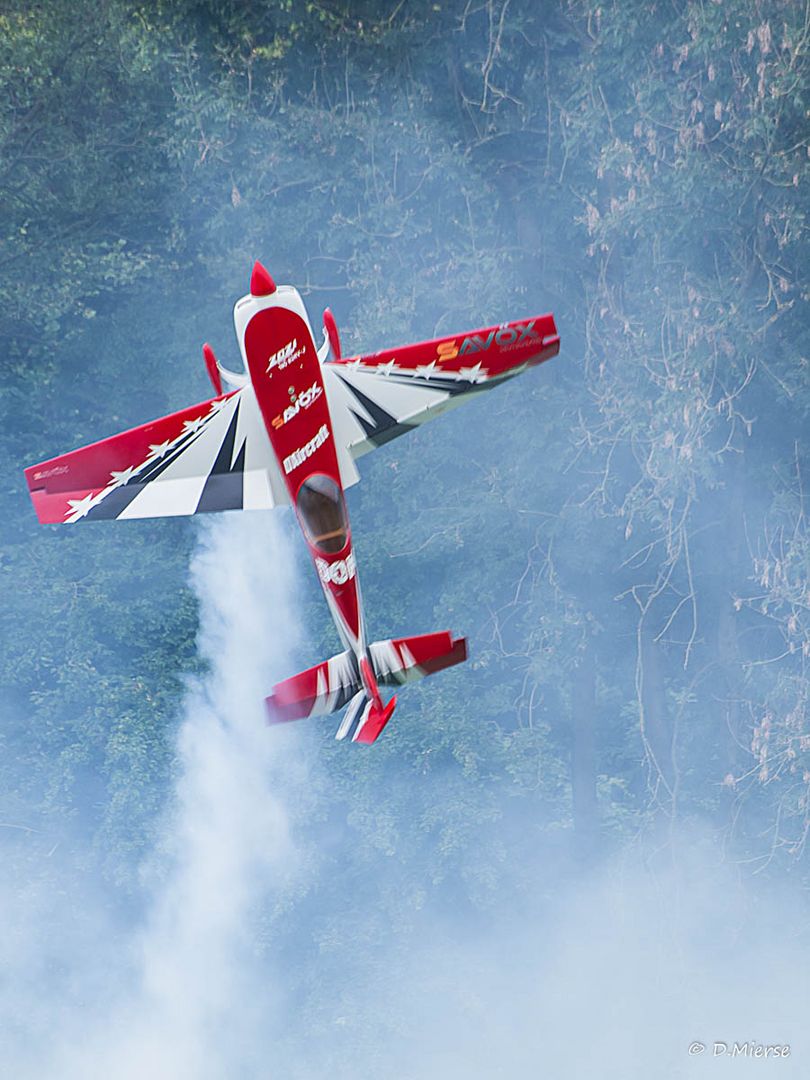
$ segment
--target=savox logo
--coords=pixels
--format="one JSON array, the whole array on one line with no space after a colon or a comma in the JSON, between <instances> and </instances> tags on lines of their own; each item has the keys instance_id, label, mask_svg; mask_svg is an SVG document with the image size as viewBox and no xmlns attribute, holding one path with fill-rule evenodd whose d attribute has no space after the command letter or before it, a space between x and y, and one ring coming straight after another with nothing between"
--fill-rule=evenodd
<instances>
[{"instance_id":1,"label":"savox logo","mask_svg":"<svg viewBox=\"0 0 810 1080\"><path fill-rule=\"evenodd\" d=\"M356 563L354 553L350 552L346 559L340 559L330 563L319 557L314 560L321 582L326 585L330 584L341 585L354 578L356 573Z\"/></svg>"},{"instance_id":2,"label":"savox logo","mask_svg":"<svg viewBox=\"0 0 810 1080\"><path fill-rule=\"evenodd\" d=\"M486 335L469 335L463 339L461 345L457 347L457 340L446 341L437 345L437 359L440 363L454 359L455 357L488 350L493 344L504 350L530 343L541 343L542 339L534 329L535 319L522 326L507 326L492 330Z\"/></svg>"},{"instance_id":3,"label":"savox logo","mask_svg":"<svg viewBox=\"0 0 810 1080\"><path fill-rule=\"evenodd\" d=\"M276 430L290 421L303 409L308 409L314 402L320 398L323 392L322 388L316 381L307 389L298 394L290 405L284 409L283 413L276 416L272 421L272 425Z\"/></svg>"},{"instance_id":4,"label":"savox logo","mask_svg":"<svg viewBox=\"0 0 810 1080\"><path fill-rule=\"evenodd\" d=\"M300 348L298 346L297 339L293 339L276 352L269 356L265 373L269 373L273 368L277 367L282 371L301 356L305 350L305 346Z\"/></svg>"}]
</instances>

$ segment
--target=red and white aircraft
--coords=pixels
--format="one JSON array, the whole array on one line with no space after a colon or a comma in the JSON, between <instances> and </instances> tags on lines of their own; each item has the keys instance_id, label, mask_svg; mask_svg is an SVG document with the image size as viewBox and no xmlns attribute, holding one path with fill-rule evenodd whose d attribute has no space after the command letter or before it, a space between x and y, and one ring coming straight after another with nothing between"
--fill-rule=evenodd
<instances>
[{"instance_id":1,"label":"red and white aircraft","mask_svg":"<svg viewBox=\"0 0 810 1080\"><path fill-rule=\"evenodd\" d=\"M265 267L255 263L248 294L234 306L235 327L246 371L240 375L221 368L208 344L202 348L216 395L213 399L26 469L27 482L40 522L55 523L193 514L232 509L262 509L290 503L294 508L345 651L277 685L267 702L271 723L330 713L349 704L335 737L373 743L393 713L396 697L383 704L379 687L398 686L466 660L466 642L445 632L367 643L359 583L343 491L359 480L355 459L469 398L557 354L560 340L551 314L344 360L334 319L328 308L324 313L324 341L318 350L300 293L290 286L276 286ZM222 379L235 388L223 393Z\"/></svg>"}]
</instances>

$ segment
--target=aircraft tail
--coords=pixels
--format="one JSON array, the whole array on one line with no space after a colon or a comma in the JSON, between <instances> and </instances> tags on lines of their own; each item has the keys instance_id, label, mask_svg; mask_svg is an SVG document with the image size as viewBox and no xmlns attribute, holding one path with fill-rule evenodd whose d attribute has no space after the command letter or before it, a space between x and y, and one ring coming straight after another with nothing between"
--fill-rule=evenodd
<instances>
[{"instance_id":1,"label":"aircraft tail","mask_svg":"<svg viewBox=\"0 0 810 1080\"><path fill-rule=\"evenodd\" d=\"M398 687L462 662L467 658L466 640L453 638L448 631L374 642L367 650L371 671L361 672L364 657L360 662L351 650L344 652L278 684L266 701L269 723L280 723L331 713L350 705L335 737L343 740L353 728L352 741L370 743L375 741L389 720L395 708L396 696L384 705L377 691L377 686Z\"/></svg>"}]
</instances>

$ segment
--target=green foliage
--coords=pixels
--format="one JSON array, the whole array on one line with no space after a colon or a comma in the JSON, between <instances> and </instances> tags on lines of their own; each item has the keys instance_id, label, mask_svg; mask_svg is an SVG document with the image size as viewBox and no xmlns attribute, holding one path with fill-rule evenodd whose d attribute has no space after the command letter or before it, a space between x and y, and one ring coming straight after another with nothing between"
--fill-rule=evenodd
<instances>
[{"instance_id":1,"label":"green foliage","mask_svg":"<svg viewBox=\"0 0 810 1080\"><path fill-rule=\"evenodd\" d=\"M343 881L378 872L380 918L408 919L445 892L484 908L497 899L501 870L560 833L628 838L642 825L698 812L739 831L739 850L754 857L801 857L808 818L806 556L801 435L808 411L806 285L807 31L801 7L783 0L751 4L552 3L267 3L259 9L220 0L67 6L47 0L0 14L0 321L3 367L2 717L3 816L29 827L82 815L112 878L126 880L165 796L182 675L194 666L195 605L185 586L191 530L166 521L62 536L38 529L21 493L23 465L174 408L207 392L195 349L209 335L227 364L229 307L255 256L337 312L347 352L554 308L564 341L558 361L361 462L364 484L349 497L374 636L449 625L471 637L471 664L404 695L396 721L371 756L318 742L341 824L359 839ZM335 650L313 585L305 601L314 649ZM508 824L514 805L534 824L518 838ZM762 845L763 821L779 836Z\"/></svg>"}]
</instances>

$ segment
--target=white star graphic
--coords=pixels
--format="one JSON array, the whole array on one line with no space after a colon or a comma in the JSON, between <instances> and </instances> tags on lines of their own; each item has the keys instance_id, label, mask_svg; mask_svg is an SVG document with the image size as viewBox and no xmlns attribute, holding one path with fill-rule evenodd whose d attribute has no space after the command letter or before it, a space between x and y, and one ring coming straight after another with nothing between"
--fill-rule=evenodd
<instances>
[{"instance_id":1,"label":"white star graphic","mask_svg":"<svg viewBox=\"0 0 810 1080\"><path fill-rule=\"evenodd\" d=\"M202 427L205 421L204 417L200 416L184 422L183 429L183 434L195 433L197 431Z\"/></svg>"},{"instance_id":2,"label":"white star graphic","mask_svg":"<svg viewBox=\"0 0 810 1080\"><path fill-rule=\"evenodd\" d=\"M485 378L487 373L481 374L481 370L482 366L480 362L473 367L460 368L458 372L459 377L463 378L471 382L477 382L481 378Z\"/></svg>"},{"instance_id":3,"label":"white star graphic","mask_svg":"<svg viewBox=\"0 0 810 1080\"><path fill-rule=\"evenodd\" d=\"M359 370L362 365L362 361L360 357L358 357L346 363L347 367L355 371Z\"/></svg>"},{"instance_id":4,"label":"white star graphic","mask_svg":"<svg viewBox=\"0 0 810 1080\"><path fill-rule=\"evenodd\" d=\"M80 500L68 500L69 509L66 513L66 518L72 522L74 522L85 516L93 506L95 497L92 492Z\"/></svg>"},{"instance_id":5,"label":"white star graphic","mask_svg":"<svg viewBox=\"0 0 810 1080\"><path fill-rule=\"evenodd\" d=\"M212 415L218 412L229 404L230 398L228 397L223 397L212 400L210 404L210 411L209 415Z\"/></svg>"},{"instance_id":6,"label":"white star graphic","mask_svg":"<svg viewBox=\"0 0 810 1080\"><path fill-rule=\"evenodd\" d=\"M160 444L150 444L149 449L149 457L154 459L159 458L164 456L172 444L171 440L167 440Z\"/></svg>"},{"instance_id":7,"label":"white star graphic","mask_svg":"<svg viewBox=\"0 0 810 1080\"><path fill-rule=\"evenodd\" d=\"M415 374L417 377L422 376L429 379L435 371L436 367L436 361L433 361L429 364L416 366L415 370Z\"/></svg>"},{"instance_id":8,"label":"white star graphic","mask_svg":"<svg viewBox=\"0 0 810 1080\"><path fill-rule=\"evenodd\" d=\"M111 471L111 484L107 486L117 487L125 485L129 480L135 471L134 466L130 466L121 471Z\"/></svg>"},{"instance_id":9,"label":"white star graphic","mask_svg":"<svg viewBox=\"0 0 810 1080\"><path fill-rule=\"evenodd\" d=\"M376 367L376 371L381 372L385 376L389 376L395 367L395 361L396 360L392 359L387 362Z\"/></svg>"}]
</instances>

